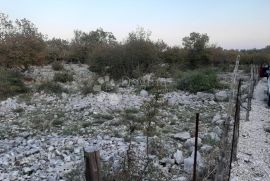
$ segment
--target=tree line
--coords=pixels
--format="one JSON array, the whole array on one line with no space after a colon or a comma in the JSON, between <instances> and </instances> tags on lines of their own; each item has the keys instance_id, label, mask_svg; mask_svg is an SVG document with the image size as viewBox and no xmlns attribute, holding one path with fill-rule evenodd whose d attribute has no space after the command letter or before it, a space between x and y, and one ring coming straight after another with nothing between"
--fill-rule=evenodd
<instances>
[{"instance_id":1,"label":"tree line","mask_svg":"<svg viewBox=\"0 0 270 181\"><path fill-rule=\"evenodd\" d=\"M51 63L57 61L62 61L88 64L91 70L103 74L109 74L115 78L119 78L126 75L135 77L140 75L141 73L150 72L157 68L157 65L169 64L169 68L186 69L194 69L200 67L212 65L229 64L235 60L236 55L240 54L242 63L250 64L251 63L259 63L270 62L270 45L262 49L242 50L227 50L210 44L208 35L195 32L191 33L182 39L182 46L169 46L163 40L154 41L150 39L151 32L146 31L142 28L139 28L133 32L129 33L127 37L124 41L117 41L112 32L105 31L101 28L92 31L86 32L75 30L74 35L71 41L64 40L59 38L48 39L45 35L38 31L37 27L30 21L26 19L12 21L6 14L0 13L0 66L10 68L19 67L26 70L31 65L42 65Z\"/></svg>"}]
</instances>

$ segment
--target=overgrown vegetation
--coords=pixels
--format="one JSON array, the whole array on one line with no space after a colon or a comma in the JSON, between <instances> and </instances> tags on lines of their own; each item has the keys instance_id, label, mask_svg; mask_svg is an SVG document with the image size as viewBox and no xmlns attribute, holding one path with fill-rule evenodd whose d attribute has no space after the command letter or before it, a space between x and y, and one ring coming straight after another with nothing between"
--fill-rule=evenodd
<instances>
[{"instance_id":1,"label":"overgrown vegetation","mask_svg":"<svg viewBox=\"0 0 270 181\"><path fill-rule=\"evenodd\" d=\"M177 88L181 90L189 91L193 93L200 92L212 92L213 90L221 87L221 85L218 80L217 77L216 72L213 71L215 70L209 69L197 69L199 70L188 71L184 73L178 81L177 84Z\"/></svg>"},{"instance_id":2,"label":"overgrown vegetation","mask_svg":"<svg viewBox=\"0 0 270 181\"><path fill-rule=\"evenodd\" d=\"M181 76L177 86L179 89L193 92L202 91L211 91L219 87L214 71L204 70L208 67L218 67L224 70L228 70L238 54L241 54L241 64L245 64L270 62L270 45L262 49L242 50L228 50L209 44L210 37L206 34L194 32L183 38L183 47L177 46L169 46L161 40L155 41L151 40L151 32L140 28L133 32L129 33L128 37L122 42L117 41L112 32L105 31L101 28L93 31L85 32L78 30L74 31L74 36L71 41L56 38L48 39L41 33L38 30L34 24L28 20L24 19L11 21L6 14L0 13L0 67L27 70L30 65L43 65L48 63L52 63L52 68L57 71L63 71L64 68L61 62L68 62L87 63L90 70L96 72L100 75L108 75L115 79L120 79L125 76L132 78L137 78L147 73L154 73L156 77L179 77L179 71ZM3 97L14 95L25 91L25 87L17 75L12 74L13 77L2 81L1 92ZM56 73L54 77L54 81L63 83L73 81L73 76L66 71ZM59 92L64 91L55 83L45 83L44 85L40 85L39 89L51 92ZM93 91L93 82L85 82L82 87L82 93L87 94ZM108 89L108 87L105 83L101 90ZM43 86L48 84L47 89ZM186 73L180 71L184 69ZM113 89L108 90L113 92Z\"/></svg>"},{"instance_id":3,"label":"overgrown vegetation","mask_svg":"<svg viewBox=\"0 0 270 181\"><path fill-rule=\"evenodd\" d=\"M17 72L6 69L0 67L0 100L10 96L14 96L14 95L27 92L27 89L24 84L22 80L22 74L21 76L19 72Z\"/></svg>"},{"instance_id":4,"label":"overgrown vegetation","mask_svg":"<svg viewBox=\"0 0 270 181\"><path fill-rule=\"evenodd\" d=\"M86 63L90 65L90 69L101 74L108 74L112 77L117 79L124 76L137 77L147 72L153 71L154 65L167 63L172 67L191 69L212 65L218 65L227 66L234 61L236 56L240 53L242 64L270 62L270 45L262 49L242 50L228 50L208 44L210 39L208 35L195 32L190 33L190 35L183 38L183 48L177 46L171 47L166 44L162 40L154 41L150 39L151 32L140 28L133 32L129 33L128 37L122 42L117 41L113 33L105 31L101 28L93 31L85 32L78 30L74 31L74 37L70 42L66 40L55 38L47 40L43 34L39 32L33 23L26 19L11 21L6 14L0 13L0 65L6 67L20 67L26 70L31 65L40 65L46 63L53 63L54 70L62 70L61 61ZM159 70L158 73L165 77L169 76L165 71Z\"/></svg>"},{"instance_id":5,"label":"overgrown vegetation","mask_svg":"<svg viewBox=\"0 0 270 181\"><path fill-rule=\"evenodd\" d=\"M54 93L58 94L64 92L65 92L67 91L63 88L56 82L50 81L45 81L47 82L42 82L39 86L38 84L37 90L39 91L43 91L47 93Z\"/></svg>"},{"instance_id":6,"label":"overgrown vegetation","mask_svg":"<svg viewBox=\"0 0 270 181\"><path fill-rule=\"evenodd\" d=\"M8 19L8 16L0 12L0 65L11 68L12 67L21 67L26 70L30 65L37 64L42 64L45 56L44 52L46 45L44 41L44 37L37 29L33 23L26 19L17 20L14 22Z\"/></svg>"},{"instance_id":7,"label":"overgrown vegetation","mask_svg":"<svg viewBox=\"0 0 270 181\"><path fill-rule=\"evenodd\" d=\"M54 61L52 64L52 69L56 71L64 70L64 67L62 63L58 61Z\"/></svg>"},{"instance_id":8,"label":"overgrown vegetation","mask_svg":"<svg viewBox=\"0 0 270 181\"><path fill-rule=\"evenodd\" d=\"M55 73L54 77L54 81L59 82L66 83L64 82L69 82L73 81L73 75L67 72L63 72L61 73Z\"/></svg>"}]
</instances>

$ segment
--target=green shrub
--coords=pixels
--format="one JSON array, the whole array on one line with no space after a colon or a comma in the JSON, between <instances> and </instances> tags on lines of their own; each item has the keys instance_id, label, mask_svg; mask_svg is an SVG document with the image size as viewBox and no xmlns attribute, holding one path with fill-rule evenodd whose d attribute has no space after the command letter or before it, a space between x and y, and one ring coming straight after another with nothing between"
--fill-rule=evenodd
<instances>
[{"instance_id":1,"label":"green shrub","mask_svg":"<svg viewBox=\"0 0 270 181\"><path fill-rule=\"evenodd\" d=\"M196 70L190 71L183 73L180 79L177 83L177 88L181 90L188 91L194 93L201 91L210 92L214 91L212 90L214 89L222 87L217 78L217 77L216 73L213 70L209 69L204 69L202 70Z\"/></svg>"},{"instance_id":2,"label":"green shrub","mask_svg":"<svg viewBox=\"0 0 270 181\"><path fill-rule=\"evenodd\" d=\"M68 73L69 72L64 72L62 73L56 73L54 76L54 81L58 82L62 82L63 83L73 81L73 75Z\"/></svg>"},{"instance_id":3,"label":"green shrub","mask_svg":"<svg viewBox=\"0 0 270 181\"><path fill-rule=\"evenodd\" d=\"M96 81L96 78L92 78L94 79L89 79L82 82L82 87L81 85L80 89L82 93L82 94L86 95L90 93L93 93L94 92L93 89L94 86Z\"/></svg>"},{"instance_id":4,"label":"green shrub","mask_svg":"<svg viewBox=\"0 0 270 181\"><path fill-rule=\"evenodd\" d=\"M37 89L39 91L43 91L47 93L59 93L66 92L66 90L61 87L62 86L55 82L46 81L48 82L44 82L39 85Z\"/></svg>"},{"instance_id":5,"label":"green shrub","mask_svg":"<svg viewBox=\"0 0 270 181\"><path fill-rule=\"evenodd\" d=\"M64 67L62 63L58 61L56 61L52 63L52 69L56 71L63 70L64 70Z\"/></svg>"},{"instance_id":6,"label":"green shrub","mask_svg":"<svg viewBox=\"0 0 270 181\"><path fill-rule=\"evenodd\" d=\"M0 99L4 99L8 97L13 96L17 94L23 93L27 92L27 89L22 81L22 76L20 73L8 70L0 67Z\"/></svg>"}]
</instances>

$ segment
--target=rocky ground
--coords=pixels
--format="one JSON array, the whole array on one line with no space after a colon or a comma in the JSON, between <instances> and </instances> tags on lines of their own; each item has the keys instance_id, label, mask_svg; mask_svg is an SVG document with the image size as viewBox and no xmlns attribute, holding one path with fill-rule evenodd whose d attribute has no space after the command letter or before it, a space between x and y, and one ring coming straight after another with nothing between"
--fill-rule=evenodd
<instances>
[{"instance_id":1,"label":"rocky ground","mask_svg":"<svg viewBox=\"0 0 270 181\"><path fill-rule=\"evenodd\" d=\"M127 157L127 150L131 144L134 154L134 167L139 174L146 160L146 129L147 122L140 122L134 132L130 133L130 124L136 121L146 120L147 106L154 98L153 92L144 90L146 86L138 86L137 80L124 80L118 82L111 80L108 76L95 78L96 84L88 94L82 94L83 82L92 80L96 75L88 70L87 65L78 65L70 64L65 66L65 70L72 72L74 81L59 84L66 90L61 93L54 94L36 90L36 87L43 82L53 81L53 75L59 71L52 70L51 66L35 67L24 76L31 77L27 83L32 92L7 99L0 103L0 180L83 180L83 148L95 147L100 150L102 165L102 175L112 177L123 168L123 163ZM218 145L222 131L221 126L226 116L226 107L229 93L225 90L217 90L213 93L205 93L199 92L195 94L174 90L169 90L160 93L158 113L151 125L151 133L149 137L149 143L151 166L151 173L149 169L145 178L149 177L153 180L189 180L192 167L192 158L194 143L195 113L200 112L199 149L198 158L199 170L202 175L207 174L211 169L218 152ZM158 79L169 85L173 83L172 79ZM142 79L150 82L151 75L146 75ZM226 75L222 75L222 81L226 81ZM104 84L110 89L103 90ZM264 117L264 122L268 121Z\"/></svg>"},{"instance_id":2,"label":"rocky ground","mask_svg":"<svg viewBox=\"0 0 270 181\"><path fill-rule=\"evenodd\" d=\"M250 121L246 122L243 119L240 124L240 133L237 158L239 159L233 164L232 175L232 179L235 181L270 181L270 110L266 103L267 98L265 91L267 87L266 79L261 79L256 87L254 94L254 98L252 101L252 109L250 113Z\"/></svg>"}]
</instances>

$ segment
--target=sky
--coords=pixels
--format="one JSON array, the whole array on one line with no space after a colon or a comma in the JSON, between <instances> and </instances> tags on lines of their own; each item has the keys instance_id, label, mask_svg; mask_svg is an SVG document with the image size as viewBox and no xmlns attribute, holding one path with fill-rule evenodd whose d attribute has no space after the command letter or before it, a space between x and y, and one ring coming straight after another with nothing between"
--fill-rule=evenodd
<instances>
[{"instance_id":1,"label":"sky","mask_svg":"<svg viewBox=\"0 0 270 181\"><path fill-rule=\"evenodd\" d=\"M210 38L210 43L228 49L241 49L262 48L270 44L270 0L0 0L0 12L7 14L12 20L25 18L31 21L38 27L39 31L45 34L50 38L55 37L71 40L73 36L73 31L77 29L87 32L101 27L106 31L112 32L119 41L124 40L128 35L128 33L136 30L136 28L141 27L152 32L151 37L154 41L160 39L172 46L182 44L182 38L189 35L192 32L207 33Z\"/></svg>"}]
</instances>

